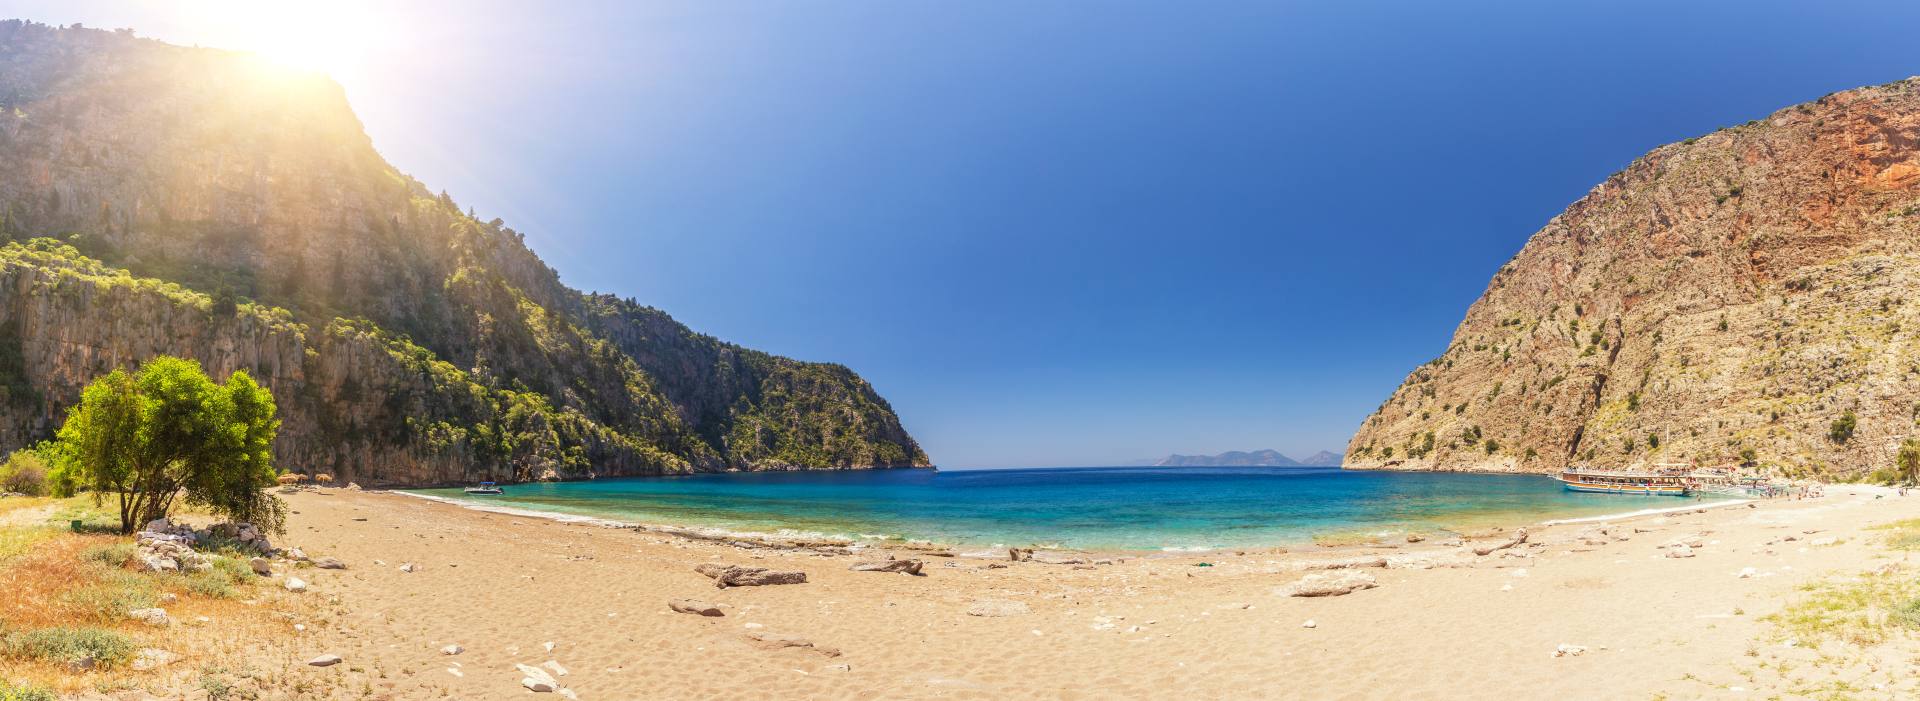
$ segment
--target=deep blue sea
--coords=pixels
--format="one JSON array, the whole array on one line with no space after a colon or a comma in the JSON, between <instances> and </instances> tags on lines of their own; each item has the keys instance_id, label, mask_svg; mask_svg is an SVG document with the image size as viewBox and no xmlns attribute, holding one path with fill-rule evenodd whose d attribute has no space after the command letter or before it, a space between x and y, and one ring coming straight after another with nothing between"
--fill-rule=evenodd
<instances>
[{"instance_id":1,"label":"deep blue sea","mask_svg":"<svg viewBox=\"0 0 1920 701\"><path fill-rule=\"evenodd\" d=\"M1349 471L1330 468L1129 468L903 470L742 473L510 485L505 496L468 497L458 489L417 490L422 494L536 510L647 523L714 527L749 532L793 532L863 538L918 539L964 545L1018 545L1137 550L1186 549L1289 544L1324 536L1447 530L1686 505L1683 498L1568 493L1547 476Z\"/></svg>"}]
</instances>

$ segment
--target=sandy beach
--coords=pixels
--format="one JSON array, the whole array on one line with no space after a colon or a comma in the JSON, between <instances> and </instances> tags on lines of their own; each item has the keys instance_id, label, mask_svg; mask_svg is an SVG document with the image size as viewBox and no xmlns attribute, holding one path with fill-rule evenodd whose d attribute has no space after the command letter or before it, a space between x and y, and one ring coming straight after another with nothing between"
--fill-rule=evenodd
<instances>
[{"instance_id":1,"label":"sandy beach","mask_svg":"<svg viewBox=\"0 0 1920 701\"><path fill-rule=\"evenodd\" d=\"M332 490L287 495L295 513L282 543L346 562L348 570L276 567L276 581L293 573L311 586L297 595L275 586L257 605L275 610L284 627L254 654L307 696L347 698L527 698L522 665L547 668L563 694L585 699L828 698L1312 698L1793 698L1824 674L1842 674L1857 698L1899 698L1920 692L1903 665L1821 663L1817 645L1784 639L1767 617L1796 600L1804 584L1852 577L1908 559L1871 526L1920 516L1920 496L1900 497L1888 490L1840 486L1815 500L1781 500L1605 521L1530 526L1527 542L1480 556L1472 551L1511 541L1513 530L1478 534L1464 542L1123 557L1112 564L1046 564L893 552L925 561L924 576L848 570L855 562L887 559L883 551L837 554L737 546L597 525L478 511L397 494ZM1378 584L1343 596L1295 597L1284 592L1309 567L1343 563ZM710 562L805 572L804 584L720 588L694 568ZM718 618L671 611L667 602L684 597L721 606ZM320 654L338 654L345 663L321 669L299 663ZM1877 654L1912 655L1911 640ZM1669 556L1681 541L1690 557Z\"/></svg>"}]
</instances>

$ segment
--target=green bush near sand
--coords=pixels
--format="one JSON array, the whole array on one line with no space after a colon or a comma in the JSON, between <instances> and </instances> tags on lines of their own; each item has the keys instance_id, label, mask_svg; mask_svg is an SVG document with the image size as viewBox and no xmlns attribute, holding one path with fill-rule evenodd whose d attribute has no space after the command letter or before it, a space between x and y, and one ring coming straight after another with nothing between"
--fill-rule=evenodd
<instances>
[{"instance_id":1,"label":"green bush near sand","mask_svg":"<svg viewBox=\"0 0 1920 701\"><path fill-rule=\"evenodd\" d=\"M1915 610L1914 615L1920 616L1920 610L1913 609L1916 599L1920 599L1920 583L1907 573L1895 572L1888 574L1871 574L1854 581L1816 583L1803 588L1810 595L1769 618L1777 627L1782 637L1813 643L1825 640L1837 640L1860 646L1876 645L1886 640L1895 626L1905 627L1905 622L1897 622L1896 612Z\"/></svg>"},{"instance_id":2,"label":"green bush near sand","mask_svg":"<svg viewBox=\"0 0 1920 701\"><path fill-rule=\"evenodd\" d=\"M1911 519L1878 526L1873 529L1891 531L1886 538L1886 544L1893 549L1902 550L1920 550L1920 519Z\"/></svg>"},{"instance_id":3,"label":"green bush near sand","mask_svg":"<svg viewBox=\"0 0 1920 701\"><path fill-rule=\"evenodd\" d=\"M191 573L185 576L185 586L188 591L198 596L224 599L235 598L238 594L236 586L253 580L254 576L250 569L244 562L230 557L216 555L209 558L213 566L210 570Z\"/></svg>"},{"instance_id":4,"label":"green bush near sand","mask_svg":"<svg viewBox=\"0 0 1920 701\"><path fill-rule=\"evenodd\" d=\"M40 456L29 450L19 450L12 453L0 466L0 492L10 492L32 496L41 496L46 494L48 465Z\"/></svg>"},{"instance_id":5,"label":"green bush near sand","mask_svg":"<svg viewBox=\"0 0 1920 701\"><path fill-rule=\"evenodd\" d=\"M1920 630L1920 598L1913 598L1900 605L1892 611L1889 617L1891 622L1909 629Z\"/></svg>"},{"instance_id":6,"label":"green bush near sand","mask_svg":"<svg viewBox=\"0 0 1920 701\"><path fill-rule=\"evenodd\" d=\"M84 553L84 558L88 560L102 563L112 567L124 567L130 564L137 556L137 548L135 544L130 542L121 542L113 544L95 547L88 550Z\"/></svg>"},{"instance_id":7,"label":"green bush near sand","mask_svg":"<svg viewBox=\"0 0 1920 701\"><path fill-rule=\"evenodd\" d=\"M94 581L61 593L60 602L69 606L84 620L97 623L110 623L123 620L129 610L154 607L158 603L160 592L152 578L131 571L101 567Z\"/></svg>"},{"instance_id":8,"label":"green bush near sand","mask_svg":"<svg viewBox=\"0 0 1920 701\"><path fill-rule=\"evenodd\" d=\"M15 684L0 678L0 701L56 701L57 697L53 692L43 687L29 684Z\"/></svg>"},{"instance_id":9,"label":"green bush near sand","mask_svg":"<svg viewBox=\"0 0 1920 701\"><path fill-rule=\"evenodd\" d=\"M136 647L132 639L125 635L114 631L96 628L43 628L34 630L7 633L0 641L0 647L10 654L55 662L73 662L90 659L99 667L110 668L126 662L133 657Z\"/></svg>"}]
</instances>

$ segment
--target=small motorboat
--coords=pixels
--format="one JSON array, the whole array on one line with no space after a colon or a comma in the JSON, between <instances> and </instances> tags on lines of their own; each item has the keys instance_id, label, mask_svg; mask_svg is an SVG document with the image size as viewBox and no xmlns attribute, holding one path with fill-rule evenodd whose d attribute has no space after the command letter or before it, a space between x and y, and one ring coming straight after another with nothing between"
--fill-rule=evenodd
<instances>
[{"instance_id":1,"label":"small motorboat","mask_svg":"<svg viewBox=\"0 0 1920 701\"><path fill-rule=\"evenodd\" d=\"M504 490L494 482L482 482L475 486L464 488L464 493L470 495L500 495L504 494Z\"/></svg>"}]
</instances>

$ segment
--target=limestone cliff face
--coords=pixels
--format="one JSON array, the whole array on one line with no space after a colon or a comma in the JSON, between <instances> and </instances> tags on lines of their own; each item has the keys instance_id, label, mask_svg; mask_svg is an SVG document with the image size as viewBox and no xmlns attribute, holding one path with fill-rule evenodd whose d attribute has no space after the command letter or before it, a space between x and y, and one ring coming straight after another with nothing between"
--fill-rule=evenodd
<instances>
[{"instance_id":1,"label":"limestone cliff face","mask_svg":"<svg viewBox=\"0 0 1920 701\"><path fill-rule=\"evenodd\" d=\"M246 368L271 387L286 419L278 457L283 467L377 484L410 484L719 470L925 466L929 461L874 389L845 367L775 357L698 335L651 307L569 290L503 221L481 221L386 163L373 149L338 86L322 78L288 74L233 53L175 47L124 34L0 21L0 163L0 240L17 242L0 256L0 450L48 435L88 378L163 353L197 357L214 373ZM216 312L211 296L226 292L239 309Z\"/></svg>"},{"instance_id":2,"label":"limestone cliff face","mask_svg":"<svg viewBox=\"0 0 1920 701\"><path fill-rule=\"evenodd\" d=\"M1856 475L1890 466L1900 441L1920 431L1920 242L1920 78L1842 92L1735 127L1658 148L1609 178L1537 232L1472 305L1444 354L1415 370L1353 436L1344 464L1356 468L1552 471L1571 462L1618 466L1671 461L1759 464L1784 474Z\"/></svg>"}]
</instances>

